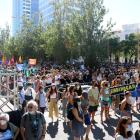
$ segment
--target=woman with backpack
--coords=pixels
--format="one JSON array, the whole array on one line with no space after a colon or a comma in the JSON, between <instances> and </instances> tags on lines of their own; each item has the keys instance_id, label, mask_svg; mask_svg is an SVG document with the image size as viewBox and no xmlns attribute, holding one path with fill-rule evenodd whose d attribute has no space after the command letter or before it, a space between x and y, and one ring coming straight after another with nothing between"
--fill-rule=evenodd
<instances>
[{"instance_id":1,"label":"woman with backpack","mask_svg":"<svg viewBox=\"0 0 140 140\"><path fill-rule=\"evenodd\" d=\"M73 100L75 97L76 95L77 97L77 93L74 92L74 90L75 86L70 86L70 90L69 88L70 94L68 98L67 109L68 107L67 111L67 115L69 111L73 106ZM71 132L72 119L73 118L70 119L69 117L70 121L69 122L70 130Z\"/></svg>"},{"instance_id":2,"label":"woman with backpack","mask_svg":"<svg viewBox=\"0 0 140 140\"><path fill-rule=\"evenodd\" d=\"M115 135L113 136L115 136L115 140L136 140L134 135L132 131L132 125L131 118L130 118L126 116L125 116L123 117L119 120L119 121L115 131Z\"/></svg>"},{"instance_id":3,"label":"woman with backpack","mask_svg":"<svg viewBox=\"0 0 140 140\"><path fill-rule=\"evenodd\" d=\"M75 97L73 101L73 105L74 107L72 111L74 116L73 120L72 121L72 133L74 137L74 140L79 140L80 138L81 135L81 140L84 140L83 136L84 132L84 124L83 126L84 122L84 116L83 112L81 108L81 102L79 97Z\"/></svg>"}]
</instances>

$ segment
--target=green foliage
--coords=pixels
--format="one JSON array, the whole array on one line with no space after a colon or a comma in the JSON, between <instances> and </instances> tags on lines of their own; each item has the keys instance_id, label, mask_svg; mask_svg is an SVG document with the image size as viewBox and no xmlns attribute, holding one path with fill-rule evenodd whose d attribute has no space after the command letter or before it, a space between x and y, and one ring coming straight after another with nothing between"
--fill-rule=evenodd
<instances>
[{"instance_id":1,"label":"green foliage","mask_svg":"<svg viewBox=\"0 0 140 140\"><path fill-rule=\"evenodd\" d=\"M4 40L5 44L3 43L4 52L7 57L10 58L14 55L17 59L21 55L25 61L30 58L36 58L39 60L46 59L52 57L56 60L61 64L72 58L72 59L76 59L82 56L85 61L85 64L91 66L95 65L100 62L107 60L107 39L108 33L114 25L111 18L109 22L108 20L106 27L101 26L104 16L108 12L105 8L103 4L103 0L76 0L78 1L73 0L69 1L70 0L52 0L51 3L54 11L52 13L52 21L43 21L43 16L40 11L34 14L33 18L28 18L27 15L23 15L22 20L17 31L16 37L10 37ZM114 54L120 51L116 51L118 46L116 40L110 40L112 45L111 46L111 54ZM34 25L34 19L37 23L37 25ZM79 8L76 10L74 7L74 5ZM5 34L3 38L7 38ZM115 43L115 49L113 48Z\"/></svg>"}]
</instances>

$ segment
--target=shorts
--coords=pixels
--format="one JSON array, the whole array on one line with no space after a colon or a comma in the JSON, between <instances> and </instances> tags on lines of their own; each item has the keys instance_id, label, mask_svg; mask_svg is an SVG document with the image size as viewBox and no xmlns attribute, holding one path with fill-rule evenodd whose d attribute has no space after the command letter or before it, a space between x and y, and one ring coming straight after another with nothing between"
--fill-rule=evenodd
<instances>
[{"instance_id":1,"label":"shorts","mask_svg":"<svg viewBox=\"0 0 140 140\"><path fill-rule=\"evenodd\" d=\"M109 105L109 101L108 100L108 105L105 106L102 100L101 102L101 106L104 107L109 107L110 103Z\"/></svg>"},{"instance_id":2,"label":"shorts","mask_svg":"<svg viewBox=\"0 0 140 140\"><path fill-rule=\"evenodd\" d=\"M94 106L91 106L90 104L89 111L90 112L92 112L97 111L98 107L98 105Z\"/></svg>"},{"instance_id":3,"label":"shorts","mask_svg":"<svg viewBox=\"0 0 140 140\"><path fill-rule=\"evenodd\" d=\"M140 97L138 97L138 101L137 99L136 104L139 104L140 102Z\"/></svg>"},{"instance_id":4,"label":"shorts","mask_svg":"<svg viewBox=\"0 0 140 140\"><path fill-rule=\"evenodd\" d=\"M86 125L91 125L91 123L90 119L89 114L85 115L84 114L85 124Z\"/></svg>"}]
</instances>

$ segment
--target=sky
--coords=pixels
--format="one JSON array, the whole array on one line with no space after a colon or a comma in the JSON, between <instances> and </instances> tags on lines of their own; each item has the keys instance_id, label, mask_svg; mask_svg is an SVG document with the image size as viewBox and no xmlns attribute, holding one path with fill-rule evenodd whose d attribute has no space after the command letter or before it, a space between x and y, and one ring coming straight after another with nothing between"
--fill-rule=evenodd
<instances>
[{"instance_id":1,"label":"sky","mask_svg":"<svg viewBox=\"0 0 140 140\"><path fill-rule=\"evenodd\" d=\"M104 5L106 9L110 9L109 10L108 14L105 15L103 25L105 26L111 17L113 19L112 22L115 23L116 21L116 25L112 28L115 29L121 29L123 24L129 24L140 23L139 12L140 14L140 0L104 0ZM5 26L5 24L7 21L12 28L12 0L0 0L0 28L4 28Z\"/></svg>"}]
</instances>

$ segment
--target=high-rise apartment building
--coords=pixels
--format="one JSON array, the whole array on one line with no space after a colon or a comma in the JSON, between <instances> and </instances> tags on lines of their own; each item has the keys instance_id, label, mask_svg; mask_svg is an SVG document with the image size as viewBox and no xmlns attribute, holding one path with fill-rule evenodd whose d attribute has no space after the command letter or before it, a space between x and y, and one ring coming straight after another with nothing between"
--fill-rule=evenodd
<instances>
[{"instance_id":1,"label":"high-rise apartment building","mask_svg":"<svg viewBox=\"0 0 140 140\"><path fill-rule=\"evenodd\" d=\"M16 33L16 31L19 27L19 25L22 19L22 16L25 12L30 19L36 11L37 13L39 9L39 0L13 0L12 9L12 35L13 37ZM35 21L34 26L36 23Z\"/></svg>"}]
</instances>

